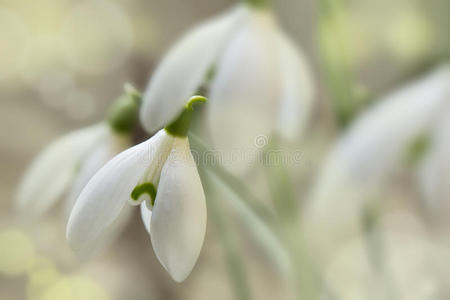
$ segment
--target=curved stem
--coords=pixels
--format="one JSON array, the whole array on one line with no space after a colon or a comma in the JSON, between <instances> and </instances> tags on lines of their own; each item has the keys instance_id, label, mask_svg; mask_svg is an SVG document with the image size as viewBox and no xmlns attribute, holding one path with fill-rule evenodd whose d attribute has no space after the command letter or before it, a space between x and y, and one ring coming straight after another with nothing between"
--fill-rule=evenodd
<instances>
[{"instance_id":1,"label":"curved stem","mask_svg":"<svg viewBox=\"0 0 450 300\"><path fill-rule=\"evenodd\" d=\"M293 273L288 251L281 242L282 234L281 230L274 231L270 226L250 209L238 196L229 189L227 185L211 172L207 171L206 173L211 177L211 181L217 185L217 189L222 188L219 192L219 195L226 193L227 195L227 205L233 210L233 214L239 218L240 222L253 237L254 241L262 248L270 261L281 275L287 277L292 277Z\"/></svg>"},{"instance_id":2,"label":"curved stem","mask_svg":"<svg viewBox=\"0 0 450 300\"><path fill-rule=\"evenodd\" d=\"M264 152L265 161L269 164L264 164L264 168L267 176L269 189L271 190L272 199L280 220L281 230L281 240L288 251L291 267L291 278L293 287L297 295L298 299L307 299L311 300L318 299L318 291L320 283L320 279L316 269L312 262L311 256L306 247L300 228L299 218L297 212L296 201L293 188L290 183L289 171L284 163L279 151L281 146L277 137L273 137Z\"/></svg>"},{"instance_id":3,"label":"curved stem","mask_svg":"<svg viewBox=\"0 0 450 300\"><path fill-rule=\"evenodd\" d=\"M204 187L208 202L208 209L211 215L211 218L215 226L218 233L218 236L225 252L225 258L228 268L230 281L234 288L236 295L236 299L243 300L247 300L252 299L250 289L245 270L244 265L240 258L233 236L223 216L222 211L218 204L217 200L211 191L212 185L208 176L203 168L199 168L199 172L201 179L205 184Z\"/></svg>"},{"instance_id":4,"label":"curved stem","mask_svg":"<svg viewBox=\"0 0 450 300\"><path fill-rule=\"evenodd\" d=\"M244 0L242 1L254 7L258 7L257 8L261 7L265 7L269 6L271 1L269 0Z\"/></svg>"},{"instance_id":5,"label":"curved stem","mask_svg":"<svg viewBox=\"0 0 450 300\"><path fill-rule=\"evenodd\" d=\"M279 139L275 136L274 136L263 150L264 160L264 170L266 174L269 189L271 193L273 203L280 221L291 222L297 217L297 211L296 201L293 188L290 181L288 170L282 156L279 151L280 147Z\"/></svg>"},{"instance_id":6,"label":"curved stem","mask_svg":"<svg viewBox=\"0 0 450 300\"><path fill-rule=\"evenodd\" d=\"M190 110L193 110L193 105L197 103L206 103L208 101L206 97L200 95L196 95L196 96L191 97L186 105L186 108Z\"/></svg>"},{"instance_id":7,"label":"curved stem","mask_svg":"<svg viewBox=\"0 0 450 300\"><path fill-rule=\"evenodd\" d=\"M346 9L345 5L342 1L320 0L319 30L319 45L322 57L323 64L323 68L328 86L332 96L332 104L340 127L345 128L350 122L364 101L363 96L359 97L355 94L356 88L350 49L347 38Z\"/></svg>"},{"instance_id":8,"label":"curved stem","mask_svg":"<svg viewBox=\"0 0 450 300\"><path fill-rule=\"evenodd\" d=\"M237 178L224 168L220 166L219 162L213 157L208 158L212 160L210 164L204 166L218 177L235 193L258 215L264 220L274 223L276 221L275 217L271 211L264 206L261 202L242 182L242 180ZM203 143L200 139L191 133L189 133L189 138L191 146L195 152L200 154L205 153L210 153L211 151ZM197 163L202 164L202 160Z\"/></svg>"},{"instance_id":9,"label":"curved stem","mask_svg":"<svg viewBox=\"0 0 450 300\"><path fill-rule=\"evenodd\" d=\"M171 123L166 126L165 129L167 133L173 136L183 137L187 136L191 123L193 113L194 109L193 110L193 105L197 103L207 103L207 98L198 95L190 98L182 111L176 119Z\"/></svg>"},{"instance_id":10,"label":"curved stem","mask_svg":"<svg viewBox=\"0 0 450 300\"><path fill-rule=\"evenodd\" d=\"M375 274L379 276L382 284L384 284L387 291L387 299L399 299L395 284L391 277L389 270L386 266L387 257L385 240L382 232L378 226L380 214L379 216L379 207L374 203L368 203L363 208L361 222L362 220L362 227L364 231L364 238L367 255Z\"/></svg>"}]
</instances>

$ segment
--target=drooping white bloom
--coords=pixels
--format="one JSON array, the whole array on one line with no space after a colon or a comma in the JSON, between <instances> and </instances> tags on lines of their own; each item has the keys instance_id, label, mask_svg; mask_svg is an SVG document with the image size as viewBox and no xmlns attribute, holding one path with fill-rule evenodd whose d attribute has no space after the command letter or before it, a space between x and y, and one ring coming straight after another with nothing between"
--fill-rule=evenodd
<instances>
[{"instance_id":1,"label":"drooping white bloom","mask_svg":"<svg viewBox=\"0 0 450 300\"><path fill-rule=\"evenodd\" d=\"M332 151L325 163L304 213L305 226L316 232L316 238L322 232L324 240L339 239L341 234L350 234L359 227L359 217L365 204L379 196L380 189L391 179L391 175L405 163L405 157L419 138L432 136L422 162L423 166L418 168L421 172L427 198L435 198L431 202L445 203L450 196L443 188L450 184L448 170L441 164L449 162L443 154L450 144L448 137L448 119L450 115L450 70L448 66L439 69L378 101L377 105L362 115L353 125Z\"/></svg>"},{"instance_id":2,"label":"drooping white bloom","mask_svg":"<svg viewBox=\"0 0 450 300\"><path fill-rule=\"evenodd\" d=\"M126 137L113 133L105 122L67 134L49 145L33 162L25 174L19 186L18 190L16 206L19 211L24 214L37 217L49 210L63 195L66 191L71 190L66 202L66 206L69 211L73 204L73 200L90 177L108 160L123 149L127 147L130 143Z\"/></svg>"},{"instance_id":3,"label":"drooping white bloom","mask_svg":"<svg viewBox=\"0 0 450 300\"><path fill-rule=\"evenodd\" d=\"M142 217L146 228L150 235L153 248L158 259L174 280L181 282L189 275L199 255L203 243L206 227L206 205L202 185L189 146L188 138L170 135L164 128L150 139L127 150L116 156L97 172L95 176L89 181L76 202L69 219L66 236L72 248L82 254L90 252L98 239L118 217L127 203L134 205L141 204Z\"/></svg>"},{"instance_id":4,"label":"drooping white bloom","mask_svg":"<svg viewBox=\"0 0 450 300\"><path fill-rule=\"evenodd\" d=\"M255 137L259 135L269 135L276 130L285 137L298 138L311 110L312 98L312 85L310 71L301 52L280 28L270 10L266 8L255 8L241 3L229 11L194 28L172 48L156 70L148 85L141 112L141 121L149 132L154 132L173 120L183 108L184 100L195 92L211 78L208 97L210 102L207 108L207 119L214 142L221 149L228 149L237 145L242 149L253 147Z\"/></svg>"}]
</instances>

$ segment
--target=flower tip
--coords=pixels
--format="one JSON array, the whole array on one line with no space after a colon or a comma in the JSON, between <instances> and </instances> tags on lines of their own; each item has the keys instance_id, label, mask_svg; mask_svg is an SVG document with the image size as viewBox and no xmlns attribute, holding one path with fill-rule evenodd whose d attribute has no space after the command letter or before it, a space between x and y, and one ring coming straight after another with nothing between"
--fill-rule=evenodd
<instances>
[{"instance_id":1,"label":"flower tip","mask_svg":"<svg viewBox=\"0 0 450 300\"><path fill-rule=\"evenodd\" d=\"M93 250L95 250L93 243L90 244L82 242L74 236L69 228L70 227L67 227L66 234L66 239L68 244L70 248L75 254L77 258L83 261L88 260L93 256L97 253Z\"/></svg>"},{"instance_id":2,"label":"flower tip","mask_svg":"<svg viewBox=\"0 0 450 300\"><path fill-rule=\"evenodd\" d=\"M176 282L179 283L183 283L181 282L185 281L192 271L194 266L190 268L183 268L178 266L168 265L164 264L162 260L158 257L158 259L164 268L169 274L172 279Z\"/></svg>"},{"instance_id":3,"label":"flower tip","mask_svg":"<svg viewBox=\"0 0 450 300\"><path fill-rule=\"evenodd\" d=\"M70 214L66 227L66 232L65 236L69 246L78 258L84 259L89 258L89 254L93 247L89 247L93 245L85 238L85 234L83 234L82 230L79 230L78 225L74 220L73 213Z\"/></svg>"},{"instance_id":4,"label":"flower tip","mask_svg":"<svg viewBox=\"0 0 450 300\"><path fill-rule=\"evenodd\" d=\"M178 283L181 283L186 280L190 273L190 272L187 274L180 276L179 274L178 276L175 274L170 274L170 272L168 273L171 275L172 279Z\"/></svg>"},{"instance_id":5,"label":"flower tip","mask_svg":"<svg viewBox=\"0 0 450 300\"><path fill-rule=\"evenodd\" d=\"M157 258L160 263L169 274L173 280L179 283L183 282L191 273L198 259L203 241L200 245L200 249L189 249L189 245L185 247L178 248L174 248L169 250L163 249L164 245L160 245L161 243L155 235L155 224L153 224L151 228L150 237L151 241L155 254Z\"/></svg>"},{"instance_id":6,"label":"flower tip","mask_svg":"<svg viewBox=\"0 0 450 300\"><path fill-rule=\"evenodd\" d=\"M68 222L66 226L66 231L65 236L69 246L74 252L78 252L79 247L79 243L77 243L75 238L74 237L73 232L73 228L71 220L71 219L70 215L69 218Z\"/></svg>"}]
</instances>

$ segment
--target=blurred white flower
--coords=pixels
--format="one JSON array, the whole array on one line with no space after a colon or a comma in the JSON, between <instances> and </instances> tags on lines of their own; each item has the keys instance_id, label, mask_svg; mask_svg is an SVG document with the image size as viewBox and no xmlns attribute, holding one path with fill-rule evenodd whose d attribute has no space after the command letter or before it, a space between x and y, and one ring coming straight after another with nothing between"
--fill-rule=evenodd
<instances>
[{"instance_id":1,"label":"blurred white flower","mask_svg":"<svg viewBox=\"0 0 450 300\"><path fill-rule=\"evenodd\" d=\"M207 108L207 120L214 143L222 150L229 150L237 146L241 149L253 149L255 137L262 134L269 135L275 131L288 138L299 138L311 110L313 87L309 68L302 53L279 27L271 11L266 7L255 7L244 4L238 4L229 11L195 27L182 38L169 52L158 67L149 83L141 112L141 120L148 132L154 132L175 118L182 109L186 98L208 84L210 102Z\"/></svg>"},{"instance_id":2,"label":"blurred white flower","mask_svg":"<svg viewBox=\"0 0 450 300\"><path fill-rule=\"evenodd\" d=\"M204 193L198 172L190 150L188 138L184 136L177 136L170 134L168 129L163 129L148 140L121 153L115 157L96 173L83 190L75 204L68 222L66 236L73 249L82 255L89 254L99 238L118 217L128 201L132 205L141 205L142 218L145 226L150 235L154 251L159 260L175 281L181 282L190 274L199 255L203 243L206 227L206 206Z\"/></svg>"},{"instance_id":3,"label":"blurred white flower","mask_svg":"<svg viewBox=\"0 0 450 300\"><path fill-rule=\"evenodd\" d=\"M127 147L130 142L127 137L114 133L105 121L96 125L67 134L49 145L33 162L25 174L18 188L16 207L23 214L36 217L40 216L51 208L72 185L71 191L67 199L66 206L69 211L73 203L74 195L80 192L82 187L96 171L110 158Z\"/></svg>"},{"instance_id":4,"label":"blurred white flower","mask_svg":"<svg viewBox=\"0 0 450 300\"><path fill-rule=\"evenodd\" d=\"M334 252L332 259L324 269L324 278L337 298L349 300L378 299L404 299L413 300L436 299L445 299L448 291L449 266L450 258L448 250L432 241L418 218L411 214L403 212L389 213L382 218L375 232L383 239L377 249L372 249L368 251L367 236L361 236L347 243L340 249ZM377 254L380 260L377 264L373 257L373 250L378 250Z\"/></svg>"},{"instance_id":5,"label":"blurred white flower","mask_svg":"<svg viewBox=\"0 0 450 300\"><path fill-rule=\"evenodd\" d=\"M75 202L84 187L97 171L116 155L131 146L131 141L130 137L124 134L119 134L109 129L109 133L107 137L104 141L98 140L95 143L95 147L91 148L88 154L84 158L84 162L79 167L76 178L71 182L71 186L67 195L65 203L65 212L67 217L66 220L67 220Z\"/></svg>"},{"instance_id":6,"label":"blurred white flower","mask_svg":"<svg viewBox=\"0 0 450 300\"><path fill-rule=\"evenodd\" d=\"M26 173L18 189L16 207L24 214L37 217L43 214L57 202L65 192L69 191L66 199L65 208L66 218L69 215L74 203L84 186L95 173L109 160L117 154L131 146L131 133L137 122L137 116L142 97L131 85L126 84L124 94L116 100L110 108L107 117L107 121L101 122L94 126L75 131L62 137L48 146L34 161ZM119 232L123 226L117 226L117 232ZM111 232L111 236L116 235ZM125 222L116 222L122 224Z\"/></svg>"},{"instance_id":7,"label":"blurred white flower","mask_svg":"<svg viewBox=\"0 0 450 300\"><path fill-rule=\"evenodd\" d=\"M353 233L359 226L361 212L368 201L380 196L381 189L391 179L394 172L405 166L406 159L415 159L419 170L423 173L421 177L425 187L426 197L432 202L441 206L448 200L449 169L442 166L448 162L448 155L443 154L450 148L448 136L448 119L450 115L450 67L445 66L395 92L380 100L374 107L357 119L344 137L340 139L326 161L304 212L305 226L316 232L315 237L329 241L342 238L342 234Z\"/></svg>"}]
</instances>

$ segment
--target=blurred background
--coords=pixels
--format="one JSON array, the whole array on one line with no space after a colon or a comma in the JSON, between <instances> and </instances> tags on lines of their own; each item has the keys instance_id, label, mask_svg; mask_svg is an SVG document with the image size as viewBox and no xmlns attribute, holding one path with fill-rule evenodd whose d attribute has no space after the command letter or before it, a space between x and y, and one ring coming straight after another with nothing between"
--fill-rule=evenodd
<instances>
[{"instance_id":1,"label":"blurred background","mask_svg":"<svg viewBox=\"0 0 450 300\"><path fill-rule=\"evenodd\" d=\"M205 244L198 263L189 279L182 284L174 283L156 260L137 211L120 237L100 256L88 261L81 261L71 252L64 239L65 223L60 207L55 208L39 221L20 219L12 209L18 182L33 158L54 139L71 130L92 124L104 118L107 107L121 94L124 83L129 82L143 91L155 66L169 47L192 25L222 11L236 2L225 0L156 1L152 0L0 0L0 156L1 166L0 197L0 298L4 300L27 299L137 299L239 299L241 294L235 290L229 263L220 240L221 231L209 222ZM307 138L301 144L303 164L294 171L292 181L299 185L295 195L296 201L303 202L327 152L356 114L382 95L450 58L450 2L446 0L378 0L317 1L309 0L273 0L273 6L280 25L303 50L311 65L316 87L315 107ZM393 253L389 262L393 267L398 289L406 289L413 283L421 289L412 296L404 292L402 297L372 294L371 298L364 293L385 290L375 287L377 274L367 270L368 258L360 253L365 244L357 239L348 244L331 259L320 271L328 278L336 299L448 299L448 284L450 260L449 248L425 242L437 232L429 229L415 208L403 203L404 199L380 222L389 229L385 235L387 250ZM227 217L245 272L243 276L249 299L297 299L291 282L273 265L236 216L231 213ZM339 114L339 102L352 98L354 110L350 115ZM325 294L311 299L335 299ZM312 255L308 258L313 261L321 258Z\"/></svg>"}]
</instances>

